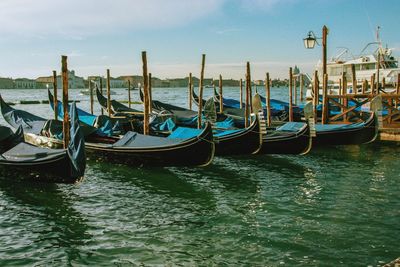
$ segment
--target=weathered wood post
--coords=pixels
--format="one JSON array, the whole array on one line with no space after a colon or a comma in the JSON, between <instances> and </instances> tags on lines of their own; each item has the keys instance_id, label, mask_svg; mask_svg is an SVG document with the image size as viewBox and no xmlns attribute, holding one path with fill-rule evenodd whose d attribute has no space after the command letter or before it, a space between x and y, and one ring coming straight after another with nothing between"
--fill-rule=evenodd
<instances>
[{"instance_id":1,"label":"weathered wood post","mask_svg":"<svg viewBox=\"0 0 400 267\"><path fill-rule=\"evenodd\" d=\"M317 122L318 116L317 118L318 114L319 94L319 85L318 76L318 72L317 69L314 73L313 82L313 93L314 91L313 98L313 114L315 122Z\"/></svg>"},{"instance_id":2,"label":"weathered wood post","mask_svg":"<svg viewBox=\"0 0 400 267\"><path fill-rule=\"evenodd\" d=\"M293 93L294 101L294 105L297 105L297 78L294 74L292 77L293 77Z\"/></svg>"},{"instance_id":3,"label":"weathered wood post","mask_svg":"<svg viewBox=\"0 0 400 267\"><path fill-rule=\"evenodd\" d=\"M367 90L368 86L368 81L365 79L364 78L362 85L362 94L365 94Z\"/></svg>"},{"instance_id":4,"label":"weathered wood post","mask_svg":"<svg viewBox=\"0 0 400 267\"><path fill-rule=\"evenodd\" d=\"M293 76L292 67L290 67L289 70L289 121L292 122L293 122Z\"/></svg>"},{"instance_id":5,"label":"weathered wood post","mask_svg":"<svg viewBox=\"0 0 400 267\"><path fill-rule=\"evenodd\" d=\"M223 111L223 88L222 75L219 75L219 89L220 101L219 105L220 103L220 112L222 115Z\"/></svg>"},{"instance_id":6,"label":"weathered wood post","mask_svg":"<svg viewBox=\"0 0 400 267\"><path fill-rule=\"evenodd\" d=\"M107 106L108 116L111 117L111 94L110 89L111 91L110 86L110 71L108 68L106 73L107 77L107 82L106 80L107 86L106 84L107 88Z\"/></svg>"},{"instance_id":7,"label":"weathered wood post","mask_svg":"<svg viewBox=\"0 0 400 267\"><path fill-rule=\"evenodd\" d=\"M272 123L271 116L270 97L270 84L269 79L270 81L269 74L267 71L266 76L265 84L266 94L266 99L267 117L267 126L271 126L271 121Z\"/></svg>"},{"instance_id":8,"label":"weathered wood post","mask_svg":"<svg viewBox=\"0 0 400 267\"><path fill-rule=\"evenodd\" d=\"M202 56L201 71L199 83L199 98L198 103L199 101L198 114L198 129L201 129L202 127L202 117L203 99L203 82L204 76L205 60L206 56L204 53Z\"/></svg>"},{"instance_id":9,"label":"weathered wood post","mask_svg":"<svg viewBox=\"0 0 400 267\"><path fill-rule=\"evenodd\" d=\"M128 78L128 107L131 108L131 88L130 81Z\"/></svg>"},{"instance_id":10,"label":"weathered wood post","mask_svg":"<svg viewBox=\"0 0 400 267\"><path fill-rule=\"evenodd\" d=\"M247 75L248 73L249 87L248 93L249 95L249 107L250 111L249 115L253 114L253 108L251 103L252 95L252 86L250 70L250 64L248 61L248 67L247 65L248 71ZM251 123L252 118L251 117L250 115L250 123Z\"/></svg>"},{"instance_id":11,"label":"weathered wood post","mask_svg":"<svg viewBox=\"0 0 400 267\"><path fill-rule=\"evenodd\" d=\"M58 107L57 90L57 74L55 70L53 70L53 93L54 111L54 119L57 120L58 120Z\"/></svg>"},{"instance_id":12,"label":"weathered wood post","mask_svg":"<svg viewBox=\"0 0 400 267\"><path fill-rule=\"evenodd\" d=\"M343 72L342 75L342 94L343 96L347 96L347 81L346 72ZM349 99L345 98L343 100L343 106L346 108L342 108L342 112L346 112L345 111L344 109L348 110L348 100ZM343 120L346 121L347 121L347 114L346 114L343 116Z\"/></svg>"},{"instance_id":13,"label":"weathered wood post","mask_svg":"<svg viewBox=\"0 0 400 267\"><path fill-rule=\"evenodd\" d=\"M376 73L372 74L371 79L371 95L373 96L377 95L375 93L375 85L376 87L375 80L375 74Z\"/></svg>"},{"instance_id":14,"label":"weathered wood post","mask_svg":"<svg viewBox=\"0 0 400 267\"><path fill-rule=\"evenodd\" d=\"M149 90L149 77L147 67L147 58L146 51L142 51L142 55L143 73L143 82L144 104L144 117L143 128L143 132L144 136L149 134L149 105L150 101Z\"/></svg>"},{"instance_id":15,"label":"weathered wood post","mask_svg":"<svg viewBox=\"0 0 400 267\"><path fill-rule=\"evenodd\" d=\"M356 74L355 65L353 64L351 64L352 80L352 82L353 94L357 94L357 85Z\"/></svg>"},{"instance_id":16,"label":"weathered wood post","mask_svg":"<svg viewBox=\"0 0 400 267\"><path fill-rule=\"evenodd\" d=\"M242 105L243 99L243 81L241 78L239 83L240 89L240 99L239 97L240 101L240 109L244 108L243 107L243 103Z\"/></svg>"},{"instance_id":17,"label":"weathered wood post","mask_svg":"<svg viewBox=\"0 0 400 267\"><path fill-rule=\"evenodd\" d=\"M303 74L300 74L300 102L303 102L304 100L303 96L304 92L303 93L304 87L304 79Z\"/></svg>"},{"instance_id":18,"label":"weathered wood post","mask_svg":"<svg viewBox=\"0 0 400 267\"><path fill-rule=\"evenodd\" d=\"M383 91L384 90L385 90L386 85L386 81L384 76L382 79L382 87L381 85Z\"/></svg>"},{"instance_id":19,"label":"weathered wood post","mask_svg":"<svg viewBox=\"0 0 400 267\"><path fill-rule=\"evenodd\" d=\"M398 73L397 79L396 90L396 94L399 95L400 93L400 73ZM396 108L398 108L399 103L398 98L397 96L396 101Z\"/></svg>"},{"instance_id":20,"label":"weathered wood post","mask_svg":"<svg viewBox=\"0 0 400 267\"><path fill-rule=\"evenodd\" d=\"M188 96L189 110L192 110L192 98L193 94L192 81L192 73L189 73L188 88Z\"/></svg>"},{"instance_id":21,"label":"weathered wood post","mask_svg":"<svg viewBox=\"0 0 400 267\"><path fill-rule=\"evenodd\" d=\"M65 150L68 146L70 139L70 133L69 129L70 127L68 111L68 75L67 60L67 56L62 56L62 75L63 93L63 97L62 101L63 105L63 111L64 115L63 120L63 142L64 148Z\"/></svg>"},{"instance_id":22,"label":"weathered wood post","mask_svg":"<svg viewBox=\"0 0 400 267\"><path fill-rule=\"evenodd\" d=\"M99 82L99 86L100 88L99 87L101 94L103 94L103 79L101 76ZM100 109L101 109L101 115L105 114L104 113L102 106Z\"/></svg>"},{"instance_id":23,"label":"weathered wood post","mask_svg":"<svg viewBox=\"0 0 400 267\"><path fill-rule=\"evenodd\" d=\"M152 112L152 83L151 78L152 80L152 75L153 74L149 73L148 89L149 95L149 99L148 103L149 107L148 110L149 108L149 114L153 113Z\"/></svg>"},{"instance_id":24,"label":"weathered wood post","mask_svg":"<svg viewBox=\"0 0 400 267\"><path fill-rule=\"evenodd\" d=\"M92 115L94 111L93 110L93 90L91 77L89 75L88 80L89 84L88 86L90 97L90 112Z\"/></svg>"},{"instance_id":25,"label":"weathered wood post","mask_svg":"<svg viewBox=\"0 0 400 267\"><path fill-rule=\"evenodd\" d=\"M380 86L380 69L381 55L380 51L378 48L378 53L376 69L377 69L376 78L376 94L379 94Z\"/></svg>"},{"instance_id":26,"label":"weathered wood post","mask_svg":"<svg viewBox=\"0 0 400 267\"><path fill-rule=\"evenodd\" d=\"M322 112L322 124L324 124L328 123L328 100L327 91L328 75L326 74L324 74L323 81L323 95Z\"/></svg>"},{"instance_id":27,"label":"weathered wood post","mask_svg":"<svg viewBox=\"0 0 400 267\"><path fill-rule=\"evenodd\" d=\"M245 119L245 127L248 127L249 125L249 119L251 111L250 110L250 102L251 94L250 92L251 88L250 69L250 64L251 63L247 62L246 67L246 100ZM250 122L251 124L251 121Z\"/></svg>"}]
</instances>

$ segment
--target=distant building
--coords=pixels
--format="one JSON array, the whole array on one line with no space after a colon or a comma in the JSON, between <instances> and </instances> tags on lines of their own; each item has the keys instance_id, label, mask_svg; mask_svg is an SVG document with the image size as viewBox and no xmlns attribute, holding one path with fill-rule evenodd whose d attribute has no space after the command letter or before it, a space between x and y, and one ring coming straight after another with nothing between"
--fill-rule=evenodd
<instances>
[{"instance_id":1,"label":"distant building","mask_svg":"<svg viewBox=\"0 0 400 267\"><path fill-rule=\"evenodd\" d=\"M36 81L31 79L23 78L19 78L14 80L14 88L19 89L35 89L36 87Z\"/></svg>"},{"instance_id":2,"label":"distant building","mask_svg":"<svg viewBox=\"0 0 400 267\"><path fill-rule=\"evenodd\" d=\"M14 83L12 79L10 78L1 78L0 76L0 88L3 89L10 89L14 88Z\"/></svg>"},{"instance_id":3,"label":"distant building","mask_svg":"<svg viewBox=\"0 0 400 267\"><path fill-rule=\"evenodd\" d=\"M68 71L68 86L69 88L78 89L85 88L84 78L75 75L75 70L70 70L72 71ZM53 76L47 76L43 77L40 77L36 79L36 88L46 88L46 85L49 85L49 88L53 88ZM61 75L57 75L57 86L58 88L62 88L62 80Z\"/></svg>"}]
</instances>

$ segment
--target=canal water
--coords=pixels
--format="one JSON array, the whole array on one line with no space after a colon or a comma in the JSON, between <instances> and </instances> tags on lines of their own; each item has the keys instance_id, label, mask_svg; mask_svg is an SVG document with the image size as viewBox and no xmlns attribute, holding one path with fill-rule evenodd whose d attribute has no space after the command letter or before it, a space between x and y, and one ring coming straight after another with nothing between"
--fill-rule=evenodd
<instances>
[{"instance_id":1,"label":"canal water","mask_svg":"<svg viewBox=\"0 0 400 267\"><path fill-rule=\"evenodd\" d=\"M61 266L65 265L172 266L375 266L384 264L400 256L400 199L399 195L400 167L397 157L400 153L400 145L376 143L362 146L330 147L313 150L306 156L263 155L216 158L211 165L203 168L140 168L89 161L84 181L76 185L38 184L15 182L13 176L0 177L0 266ZM2 97L11 103L21 100L44 100L47 96L45 90L1 90ZM154 89L153 98L185 106L187 90L178 89ZM48 118L53 116L47 104L14 106ZM89 110L88 96L79 95L79 90L70 90L71 99L81 100L79 107ZM286 89L274 88L272 92L274 98L287 100ZM116 89L115 99L127 99L127 90ZM238 88L227 88L226 95L238 98ZM100 109L96 102L95 109L98 113ZM137 101L137 91L132 92Z\"/></svg>"}]
</instances>

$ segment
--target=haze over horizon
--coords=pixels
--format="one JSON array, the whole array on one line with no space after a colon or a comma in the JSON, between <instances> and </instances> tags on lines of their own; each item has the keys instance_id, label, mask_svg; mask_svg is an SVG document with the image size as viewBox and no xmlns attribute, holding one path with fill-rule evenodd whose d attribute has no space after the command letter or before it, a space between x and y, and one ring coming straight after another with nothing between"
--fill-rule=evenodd
<instances>
[{"instance_id":1,"label":"haze over horizon","mask_svg":"<svg viewBox=\"0 0 400 267\"><path fill-rule=\"evenodd\" d=\"M252 79L263 79L266 71L270 72L272 78L287 78L289 67L296 65L304 72L311 72L320 58L322 48L317 46L312 50L304 49L303 39L311 29L317 36L321 36L321 29L324 24L329 27L328 46L328 58L332 57L340 51L339 47L348 47L353 54L359 53L367 43L375 41L375 28L380 25L382 42L392 49L395 57L399 57L400 43L397 20L400 2L395 0L380 1L376 0L333 1L319 0L181 0L149 0L145 1L133 0L88 0L84 1L72 0L67 1L55 0L1 0L0 5L0 42L1 48L0 77L23 77L32 78L51 75L51 71L60 69L61 54L69 56L69 69L74 70L78 76L105 75L106 69L110 68L112 76L141 75L141 51L147 51L150 71L154 77L165 78L185 77L190 72L199 77L201 54L206 53L205 77L216 77L220 74L226 79L231 78L238 79L244 77L246 61L250 61L252 69Z\"/></svg>"}]
</instances>

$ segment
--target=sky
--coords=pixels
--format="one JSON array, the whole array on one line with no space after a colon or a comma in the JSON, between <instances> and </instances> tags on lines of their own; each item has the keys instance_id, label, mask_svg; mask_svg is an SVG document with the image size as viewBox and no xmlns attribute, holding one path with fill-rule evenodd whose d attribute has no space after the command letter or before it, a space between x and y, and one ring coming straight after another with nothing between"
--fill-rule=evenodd
<instances>
[{"instance_id":1,"label":"sky","mask_svg":"<svg viewBox=\"0 0 400 267\"><path fill-rule=\"evenodd\" d=\"M206 54L205 76L217 78L220 74L225 78L244 78L246 62L250 61L252 79L264 79L266 71L273 78L287 78L289 68L298 65L302 72L312 72L321 56L322 48L318 46L311 50L304 48L303 39L311 29L320 38L323 25L329 27L328 44L328 58L337 55L344 46L354 54L359 54L367 43L375 41L375 28L380 25L381 40L391 48L395 57L400 56L400 41L399 28L400 0L394 0L125 0L0 0L0 77L23 77L32 78L51 75L52 70L61 70L61 55L68 55L68 68L75 70L78 76L104 75L109 68L112 76L131 75L140 75L142 71L141 52L147 51L148 67L153 77L166 78L187 77L189 72L198 77L200 73L201 55Z\"/></svg>"}]
</instances>

